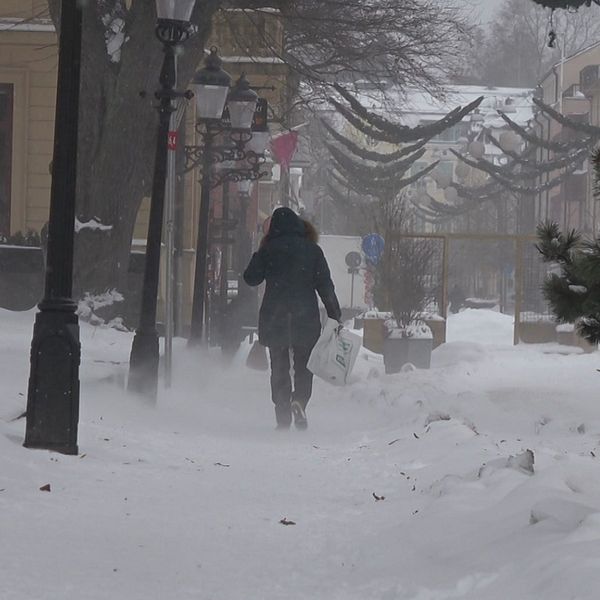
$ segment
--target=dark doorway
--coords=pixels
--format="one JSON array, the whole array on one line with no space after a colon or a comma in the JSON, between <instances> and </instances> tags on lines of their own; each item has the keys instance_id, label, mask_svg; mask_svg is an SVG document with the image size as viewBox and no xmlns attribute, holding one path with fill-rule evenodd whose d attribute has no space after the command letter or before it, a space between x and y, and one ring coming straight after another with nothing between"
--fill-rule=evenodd
<instances>
[{"instance_id":1,"label":"dark doorway","mask_svg":"<svg viewBox=\"0 0 600 600\"><path fill-rule=\"evenodd\" d=\"M7 237L10 233L11 186L12 166L12 139L13 117L13 84L0 83L0 235Z\"/></svg>"}]
</instances>

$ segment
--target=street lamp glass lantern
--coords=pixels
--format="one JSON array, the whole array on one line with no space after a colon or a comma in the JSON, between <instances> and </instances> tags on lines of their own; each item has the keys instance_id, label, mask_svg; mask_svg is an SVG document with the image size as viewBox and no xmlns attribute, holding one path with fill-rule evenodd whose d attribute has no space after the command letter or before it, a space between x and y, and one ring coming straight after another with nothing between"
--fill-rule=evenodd
<instances>
[{"instance_id":1,"label":"street lamp glass lantern","mask_svg":"<svg viewBox=\"0 0 600 600\"><path fill-rule=\"evenodd\" d=\"M246 145L246 149L250 150L258 155L263 155L269 143L270 139L270 131L252 131L252 137Z\"/></svg>"},{"instance_id":2,"label":"street lamp glass lantern","mask_svg":"<svg viewBox=\"0 0 600 600\"><path fill-rule=\"evenodd\" d=\"M250 195L252 191L253 186L253 182L251 180L245 179L238 183L238 191L244 195Z\"/></svg>"},{"instance_id":3,"label":"street lamp glass lantern","mask_svg":"<svg viewBox=\"0 0 600 600\"><path fill-rule=\"evenodd\" d=\"M230 92L227 101L229 110L231 127L235 129L250 129L257 104L258 96L251 88L244 74L242 74Z\"/></svg>"},{"instance_id":4,"label":"street lamp glass lantern","mask_svg":"<svg viewBox=\"0 0 600 600\"><path fill-rule=\"evenodd\" d=\"M230 75L221 68L222 62L217 53L217 49L214 46L205 61L205 67L196 73L192 82L195 92L197 112L198 119L205 120L221 119L227 98L231 79Z\"/></svg>"},{"instance_id":5,"label":"street lamp glass lantern","mask_svg":"<svg viewBox=\"0 0 600 600\"><path fill-rule=\"evenodd\" d=\"M191 16L196 0L156 0L156 9L158 19L165 20L169 20L185 22L190 22Z\"/></svg>"}]
</instances>

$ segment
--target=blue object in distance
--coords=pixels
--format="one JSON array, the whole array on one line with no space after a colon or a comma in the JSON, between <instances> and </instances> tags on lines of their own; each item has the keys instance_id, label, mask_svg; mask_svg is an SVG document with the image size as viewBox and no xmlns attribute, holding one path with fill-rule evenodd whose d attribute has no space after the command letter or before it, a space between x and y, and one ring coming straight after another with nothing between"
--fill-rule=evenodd
<instances>
[{"instance_id":1,"label":"blue object in distance","mask_svg":"<svg viewBox=\"0 0 600 600\"><path fill-rule=\"evenodd\" d=\"M380 260L383 253L385 244L384 239L380 234L369 234L362 239L362 249L368 262L376 265Z\"/></svg>"}]
</instances>

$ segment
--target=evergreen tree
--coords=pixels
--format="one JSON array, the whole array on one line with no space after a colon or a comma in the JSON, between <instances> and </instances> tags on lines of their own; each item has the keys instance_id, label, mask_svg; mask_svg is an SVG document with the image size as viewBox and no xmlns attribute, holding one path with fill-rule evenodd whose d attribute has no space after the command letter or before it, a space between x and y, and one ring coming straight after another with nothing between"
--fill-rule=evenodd
<instances>
[{"instance_id":1,"label":"evergreen tree","mask_svg":"<svg viewBox=\"0 0 600 600\"><path fill-rule=\"evenodd\" d=\"M545 262L554 263L558 269L547 277L543 287L544 295L558 321L562 323L575 323L581 336L594 344L600 343L600 236L593 240L584 240L579 233L573 230L563 234L556 223L546 223L538 226L537 233L539 240L537 247ZM600 152L596 152L592 159L598 183L600 174ZM599 191L597 184L596 195Z\"/></svg>"}]
</instances>

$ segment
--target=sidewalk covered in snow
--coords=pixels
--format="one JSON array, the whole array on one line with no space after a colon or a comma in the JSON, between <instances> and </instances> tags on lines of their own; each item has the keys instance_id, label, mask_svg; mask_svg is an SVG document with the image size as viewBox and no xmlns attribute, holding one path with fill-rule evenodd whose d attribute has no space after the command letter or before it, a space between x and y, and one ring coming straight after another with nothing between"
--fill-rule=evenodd
<instances>
[{"instance_id":1,"label":"sidewalk covered in snow","mask_svg":"<svg viewBox=\"0 0 600 600\"><path fill-rule=\"evenodd\" d=\"M0 570L3 600L216 599L438 600L456 598L475 600L595 599L600 581L600 418L598 354L552 345L512 345L512 318L488 310L466 310L449 318L447 343L434 351L431 369L385 376L380 356L362 351L350 386L338 389L316 381L307 431L275 432L267 374L246 369L244 350L228 365L218 355L188 353L183 342L176 349L173 389L161 392L156 409L123 391L131 335L82 324L80 455L72 457L22 448L24 419L12 420L24 410L33 313L1 312L0 361L3 370L0 412L0 528L3 549Z\"/></svg>"}]
</instances>

